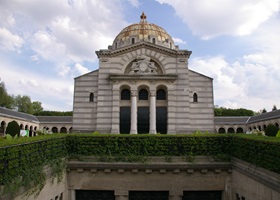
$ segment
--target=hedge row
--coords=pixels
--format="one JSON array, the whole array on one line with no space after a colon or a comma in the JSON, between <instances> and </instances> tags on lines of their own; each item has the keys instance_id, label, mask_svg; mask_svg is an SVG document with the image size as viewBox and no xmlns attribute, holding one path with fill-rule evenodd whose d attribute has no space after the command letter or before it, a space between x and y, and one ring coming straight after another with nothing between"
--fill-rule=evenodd
<instances>
[{"instance_id":1,"label":"hedge row","mask_svg":"<svg viewBox=\"0 0 280 200\"><path fill-rule=\"evenodd\" d=\"M9 191L22 185L26 186L39 180L43 180L44 176L40 178L44 166L53 164L57 159L71 157L75 156L79 157L88 156L94 156L101 161L138 161L142 158L146 158L150 156L164 156L168 157L177 156L182 156L191 157L199 155L204 155L211 156L216 159L226 159L232 156L243 160L275 172L280 173L280 139L259 136L210 134L206 135L108 135L97 135L72 134L68 135L56 135L30 138L26 138L10 141L4 140L0 141L0 184L14 188L4 187ZM58 166L57 170L61 169Z\"/></svg>"},{"instance_id":2,"label":"hedge row","mask_svg":"<svg viewBox=\"0 0 280 200\"><path fill-rule=\"evenodd\" d=\"M152 136L148 135L130 136L115 136L110 135L91 137L93 136L70 135L67 137L68 151L69 155L77 154L75 155L92 156L122 156L126 157L127 156L167 156L204 155L208 155L212 156L217 155L224 154L229 152L228 145L231 139L229 136L223 136L219 135L211 136L165 136Z\"/></svg>"},{"instance_id":3,"label":"hedge row","mask_svg":"<svg viewBox=\"0 0 280 200\"><path fill-rule=\"evenodd\" d=\"M44 186L45 180L45 173L43 173L44 167L48 166L52 167L56 165L61 165L55 161L59 161L67 156L67 152L66 137L55 137L57 138L51 137L47 137L43 140L36 141L39 139L29 139L30 141L34 140L36 142L31 142L23 144L15 144L8 146L0 148L0 185L4 185L0 191L0 195L15 193L20 187L24 186L27 188L34 188L34 193L37 188L40 189ZM7 141L0 141L7 143L17 143L26 142L28 139L20 139L21 140ZM60 173L60 170L55 169Z\"/></svg>"}]
</instances>

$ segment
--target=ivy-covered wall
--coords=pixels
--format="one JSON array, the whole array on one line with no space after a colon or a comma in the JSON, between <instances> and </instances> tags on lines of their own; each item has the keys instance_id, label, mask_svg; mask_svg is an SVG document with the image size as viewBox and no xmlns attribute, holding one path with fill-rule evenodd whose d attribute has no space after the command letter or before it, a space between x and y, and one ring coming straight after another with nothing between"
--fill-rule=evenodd
<instances>
[{"instance_id":1,"label":"ivy-covered wall","mask_svg":"<svg viewBox=\"0 0 280 200\"><path fill-rule=\"evenodd\" d=\"M49 166L55 175L60 175L65 168L64 158L81 158L84 156L93 156L99 161L119 161L134 162L145 161L145 158L152 156L165 156L167 159L173 156L182 156L186 157L186 161L192 161L195 156L202 155L210 156L219 161L230 161L230 157L232 156L280 174L280 139L267 137L258 136L219 134L173 135L115 135L73 134L67 135L55 134L48 136L40 136L32 138L22 138L10 141L4 140L0 140L0 184L5 186L1 190L1 195L13 192L17 190L22 186L33 189L31 193L38 191L43 187L46 179L44 171L44 167Z\"/></svg>"}]
</instances>

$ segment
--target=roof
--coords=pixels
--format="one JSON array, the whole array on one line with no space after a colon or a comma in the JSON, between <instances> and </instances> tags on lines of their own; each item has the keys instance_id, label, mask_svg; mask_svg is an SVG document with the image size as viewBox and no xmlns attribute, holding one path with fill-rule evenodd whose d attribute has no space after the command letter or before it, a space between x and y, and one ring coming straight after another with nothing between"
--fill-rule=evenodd
<instances>
[{"instance_id":1,"label":"roof","mask_svg":"<svg viewBox=\"0 0 280 200\"><path fill-rule=\"evenodd\" d=\"M250 118L249 116L228 116L226 117L215 117L214 121L215 123L215 125L226 124L232 124L241 125L245 125Z\"/></svg>"},{"instance_id":2,"label":"roof","mask_svg":"<svg viewBox=\"0 0 280 200\"><path fill-rule=\"evenodd\" d=\"M0 107L0 116L4 116L14 118L30 121L37 122L39 122L36 116L29 114L28 114L21 112L16 111L2 107Z\"/></svg>"},{"instance_id":3,"label":"roof","mask_svg":"<svg viewBox=\"0 0 280 200\"><path fill-rule=\"evenodd\" d=\"M260 121L269 120L277 118L280 118L280 110L274 110L276 111L272 111L265 113L255 116L251 117L248 122L248 124Z\"/></svg>"},{"instance_id":4,"label":"roof","mask_svg":"<svg viewBox=\"0 0 280 200\"><path fill-rule=\"evenodd\" d=\"M42 123L72 123L72 118L74 117L70 116L37 116L37 117L41 124Z\"/></svg>"},{"instance_id":5,"label":"roof","mask_svg":"<svg viewBox=\"0 0 280 200\"><path fill-rule=\"evenodd\" d=\"M131 44L130 40L133 38L135 39L135 42L140 41L153 42L153 38L155 43L159 44L158 45L167 47L171 48L175 48L174 42L172 38L164 29L157 25L150 23L147 22L146 18L147 18L145 14L144 15L144 11L140 17L140 22L138 23L132 24L124 28L116 37L113 43L113 47L116 43L118 44L118 48L121 47ZM115 46L114 49L116 49Z\"/></svg>"}]
</instances>

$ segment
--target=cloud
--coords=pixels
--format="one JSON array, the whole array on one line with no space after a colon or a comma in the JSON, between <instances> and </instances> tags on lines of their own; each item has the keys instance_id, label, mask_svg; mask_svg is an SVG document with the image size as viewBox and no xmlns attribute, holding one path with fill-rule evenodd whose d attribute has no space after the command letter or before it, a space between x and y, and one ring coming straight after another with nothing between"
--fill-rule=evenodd
<instances>
[{"instance_id":1,"label":"cloud","mask_svg":"<svg viewBox=\"0 0 280 200\"><path fill-rule=\"evenodd\" d=\"M138 8L139 7L141 3L137 0L128 0L129 3L134 7Z\"/></svg>"},{"instance_id":2,"label":"cloud","mask_svg":"<svg viewBox=\"0 0 280 200\"><path fill-rule=\"evenodd\" d=\"M190 68L201 73L214 78L214 94L215 104L225 107L238 108L243 107L257 111L265 107L269 110L271 109L273 105L278 103L280 98L280 94L276 92L280 90L280 68L276 71L271 66L255 63L247 59L252 55L248 55L243 57L240 61L236 61L232 63L228 62L223 56L207 57L201 57L193 58L190 62Z\"/></svg>"},{"instance_id":3,"label":"cloud","mask_svg":"<svg viewBox=\"0 0 280 200\"><path fill-rule=\"evenodd\" d=\"M75 64L75 71L76 69L77 73L80 73L78 75L84 74L89 72L89 69L85 67L78 63Z\"/></svg>"},{"instance_id":4,"label":"cloud","mask_svg":"<svg viewBox=\"0 0 280 200\"><path fill-rule=\"evenodd\" d=\"M175 44L186 44L186 41L185 41L180 38L173 38L175 37L172 38Z\"/></svg>"},{"instance_id":5,"label":"cloud","mask_svg":"<svg viewBox=\"0 0 280 200\"><path fill-rule=\"evenodd\" d=\"M24 41L21 37L16 34L11 33L10 31L5 28L1 28L0 26L0 49L4 50L5 51L15 51L19 52L24 42Z\"/></svg>"},{"instance_id":6,"label":"cloud","mask_svg":"<svg viewBox=\"0 0 280 200\"><path fill-rule=\"evenodd\" d=\"M278 0L211 0L213 1L205 0L195 0L197 1L189 0L157 0L159 3L164 4L163 3L171 5L175 10L178 16L187 24L194 34L199 36L204 39L209 39L221 35L230 35L239 36L248 35L257 29L260 25L278 12L280 8Z\"/></svg>"}]
</instances>

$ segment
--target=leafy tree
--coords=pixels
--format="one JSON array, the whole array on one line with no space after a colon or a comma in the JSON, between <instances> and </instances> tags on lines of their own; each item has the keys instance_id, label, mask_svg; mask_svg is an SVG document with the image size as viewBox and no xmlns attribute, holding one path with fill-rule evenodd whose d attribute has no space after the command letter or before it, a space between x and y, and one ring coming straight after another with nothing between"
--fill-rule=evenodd
<instances>
[{"instance_id":1,"label":"leafy tree","mask_svg":"<svg viewBox=\"0 0 280 200\"><path fill-rule=\"evenodd\" d=\"M273 105L272 111L278 110L277 109L276 105Z\"/></svg>"},{"instance_id":2,"label":"leafy tree","mask_svg":"<svg viewBox=\"0 0 280 200\"><path fill-rule=\"evenodd\" d=\"M272 136L275 137L278 131L278 129L275 125L271 124L270 124L264 129L266 130L264 130L266 135L268 136Z\"/></svg>"},{"instance_id":3,"label":"leafy tree","mask_svg":"<svg viewBox=\"0 0 280 200\"><path fill-rule=\"evenodd\" d=\"M72 116L73 114L73 112L71 111L59 112L61 111L43 111L39 112L33 114L35 115L38 116Z\"/></svg>"},{"instance_id":4,"label":"leafy tree","mask_svg":"<svg viewBox=\"0 0 280 200\"><path fill-rule=\"evenodd\" d=\"M264 114L262 113L267 113L267 110L264 108L261 113Z\"/></svg>"},{"instance_id":5,"label":"leafy tree","mask_svg":"<svg viewBox=\"0 0 280 200\"><path fill-rule=\"evenodd\" d=\"M20 127L16 121L11 121L13 122L9 122L6 130L6 134L9 134L14 137L16 135L18 135L19 137L20 131Z\"/></svg>"},{"instance_id":6,"label":"leafy tree","mask_svg":"<svg viewBox=\"0 0 280 200\"><path fill-rule=\"evenodd\" d=\"M19 112L25 112L23 113L33 114L33 105L29 96L23 95L24 96L18 95L15 98L15 104Z\"/></svg>"},{"instance_id":7,"label":"leafy tree","mask_svg":"<svg viewBox=\"0 0 280 200\"><path fill-rule=\"evenodd\" d=\"M1 107L5 107L9 109L12 109L13 107L14 102L12 96L10 96L7 92L5 87L5 83L3 81L2 83L0 78L0 104Z\"/></svg>"},{"instance_id":8,"label":"leafy tree","mask_svg":"<svg viewBox=\"0 0 280 200\"><path fill-rule=\"evenodd\" d=\"M220 107L216 107L215 106L214 111L215 116L252 116L254 115L254 111L242 108L235 109Z\"/></svg>"},{"instance_id":9,"label":"leafy tree","mask_svg":"<svg viewBox=\"0 0 280 200\"><path fill-rule=\"evenodd\" d=\"M32 102L33 113L31 114L38 113L39 113L43 111L42 103L38 101L34 101L36 102Z\"/></svg>"}]
</instances>

